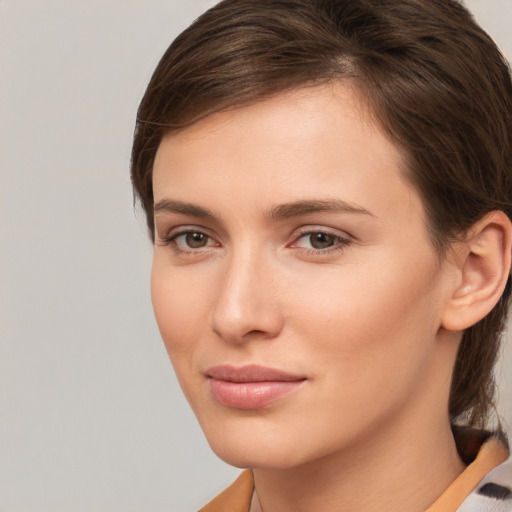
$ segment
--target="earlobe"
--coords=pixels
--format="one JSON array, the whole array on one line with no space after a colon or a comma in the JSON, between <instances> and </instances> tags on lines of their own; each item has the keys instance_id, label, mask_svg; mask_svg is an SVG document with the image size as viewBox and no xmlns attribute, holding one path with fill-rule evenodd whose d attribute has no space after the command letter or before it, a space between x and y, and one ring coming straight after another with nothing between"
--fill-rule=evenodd
<instances>
[{"instance_id":1,"label":"earlobe","mask_svg":"<svg viewBox=\"0 0 512 512\"><path fill-rule=\"evenodd\" d=\"M453 292L443 313L442 325L445 329L453 331L461 331L475 324L487 315L494 307L503 293L510 273L512 249L512 222L501 210L490 213L476 223L468 232L467 239L463 241L457 251L459 255L460 277L454 287Z\"/></svg>"}]
</instances>

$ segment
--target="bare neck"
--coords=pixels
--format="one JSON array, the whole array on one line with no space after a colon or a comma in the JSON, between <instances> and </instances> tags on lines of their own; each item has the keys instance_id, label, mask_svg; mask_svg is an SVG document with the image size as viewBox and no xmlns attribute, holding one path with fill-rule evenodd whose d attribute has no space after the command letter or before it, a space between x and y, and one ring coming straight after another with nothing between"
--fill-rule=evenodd
<instances>
[{"instance_id":1,"label":"bare neck","mask_svg":"<svg viewBox=\"0 0 512 512\"><path fill-rule=\"evenodd\" d=\"M377 510L392 510L396 512L424 512L461 473L465 467L459 458L449 423L447 420L442 427L426 433L424 428L393 429L391 433L387 432L373 433L370 442L366 439L346 450L298 467L287 469L254 469L256 491L250 512L373 512Z\"/></svg>"}]
</instances>

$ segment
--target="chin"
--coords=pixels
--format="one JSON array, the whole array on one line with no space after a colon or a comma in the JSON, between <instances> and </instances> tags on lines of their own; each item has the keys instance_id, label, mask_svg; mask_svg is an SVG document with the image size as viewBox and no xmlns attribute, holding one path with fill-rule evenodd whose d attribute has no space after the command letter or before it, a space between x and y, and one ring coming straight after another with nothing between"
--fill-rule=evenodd
<instances>
[{"instance_id":1,"label":"chin","mask_svg":"<svg viewBox=\"0 0 512 512\"><path fill-rule=\"evenodd\" d=\"M235 467L243 469L249 468L272 469L276 470L293 468L298 466L305 462L298 455L296 446L294 449L295 453L286 451L278 448L272 445L266 445L260 442L257 446L251 448L246 445L242 446L225 445L221 446L210 444L211 448L218 457L228 464Z\"/></svg>"},{"instance_id":2,"label":"chin","mask_svg":"<svg viewBox=\"0 0 512 512\"><path fill-rule=\"evenodd\" d=\"M230 421L212 421L211 418L200 423L207 441L214 453L226 463L239 468L270 467L288 467L294 463L291 453L297 455L296 443L290 440L290 436L283 436L283 430L271 425L264 419L241 415L242 416Z\"/></svg>"},{"instance_id":3,"label":"chin","mask_svg":"<svg viewBox=\"0 0 512 512\"><path fill-rule=\"evenodd\" d=\"M290 434L290 429L283 429L267 424L263 421L253 419L251 426L246 420L245 425L235 422L231 425L223 424L213 425L209 423L207 427L203 429L207 440L214 453L227 464L240 468L251 468L284 469L295 467L302 464L315 457L309 457L307 451L302 448L298 451L297 446L304 446L296 437Z\"/></svg>"}]
</instances>

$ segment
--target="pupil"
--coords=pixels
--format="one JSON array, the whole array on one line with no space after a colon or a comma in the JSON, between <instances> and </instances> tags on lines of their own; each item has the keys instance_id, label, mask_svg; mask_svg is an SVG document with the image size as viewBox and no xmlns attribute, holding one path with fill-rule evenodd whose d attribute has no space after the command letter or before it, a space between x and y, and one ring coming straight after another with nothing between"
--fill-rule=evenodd
<instances>
[{"instance_id":1,"label":"pupil","mask_svg":"<svg viewBox=\"0 0 512 512\"><path fill-rule=\"evenodd\" d=\"M189 247L194 248L198 248L202 247L206 245L206 236L200 233L188 233L186 236L186 242Z\"/></svg>"},{"instance_id":2,"label":"pupil","mask_svg":"<svg viewBox=\"0 0 512 512\"><path fill-rule=\"evenodd\" d=\"M311 235L310 236L310 242L312 247L316 249L324 249L329 247L333 245L334 241L334 236L323 233L316 233Z\"/></svg>"}]
</instances>

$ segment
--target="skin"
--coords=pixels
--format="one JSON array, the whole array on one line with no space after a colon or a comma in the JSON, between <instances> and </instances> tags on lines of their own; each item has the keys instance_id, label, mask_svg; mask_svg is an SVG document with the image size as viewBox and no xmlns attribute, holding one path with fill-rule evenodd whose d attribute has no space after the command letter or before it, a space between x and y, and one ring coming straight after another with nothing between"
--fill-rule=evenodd
<instances>
[{"instance_id":1,"label":"skin","mask_svg":"<svg viewBox=\"0 0 512 512\"><path fill-rule=\"evenodd\" d=\"M352 88L339 83L288 92L249 107L213 115L178 133L164 136L156 155L153 177L156 235L152 276L152 299L159 328L179 380L213 450L229 464L253 468L258 497L252 505L266 511L424 511L462 471L449 426L448 411L449 384L461 332L443 328L443 316L461 276L457 264L448 257L440 261L429 240L422 200L406 178L402 154L375 124ZM223 363L238 367L253 363L306 377L302 386L265 407L247 411L223 405L213 397L205 371ZM345 202L349 207L339 211L306 211L281 205L300 201Z\"/></svg>"}]
</instances>

